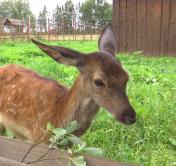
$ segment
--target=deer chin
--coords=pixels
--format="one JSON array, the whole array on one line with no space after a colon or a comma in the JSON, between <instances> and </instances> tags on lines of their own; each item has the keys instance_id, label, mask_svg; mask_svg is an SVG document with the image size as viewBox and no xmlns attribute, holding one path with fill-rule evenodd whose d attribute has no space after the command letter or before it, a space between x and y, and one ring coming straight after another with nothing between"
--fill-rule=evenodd
<instances>
[{"instance_id":1,"label":"deer chin","mask_svg":"<svg viewBox=\"0 0 176 166\"><path fill-rule=\"evenodd\" d=\"M126 116L122 114L120 115L115 116L117 120L121 123L126 125L130 125L136 122L136 118L131 118Z\"/></svg>"}]
</instances>

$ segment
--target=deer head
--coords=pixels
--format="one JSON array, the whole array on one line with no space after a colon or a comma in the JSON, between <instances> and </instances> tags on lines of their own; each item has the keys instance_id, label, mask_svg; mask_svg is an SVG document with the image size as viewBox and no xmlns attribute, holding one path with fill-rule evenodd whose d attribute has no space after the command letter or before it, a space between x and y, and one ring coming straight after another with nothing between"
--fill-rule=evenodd
<instances>
[{"instance_id":1,"label":"deer head","mask_svg":"<svg viewBox=\"0 0 176 166\"><path fill-rule=\"evenodd\" d=\"M87 96L93 100L100 106L106 108L109 112L113 114L117 120L125 124L133 124L136 120L136 114L130 103L126 94L126 88L128 80L128 74L124 70L121 65L119 61L115 58L117 42L115 35L112 28L111 24L105 28L100 37L99 42L99 52L95 52L87 54L84 54L67 48L56 46L51 46L44 44L38 42L34 40L32 40L36 45L57 62L67 65L75 66L80 71L80 75L82 82L82 90L84 91L84 95Z\"/></svg>"}]
</instances>

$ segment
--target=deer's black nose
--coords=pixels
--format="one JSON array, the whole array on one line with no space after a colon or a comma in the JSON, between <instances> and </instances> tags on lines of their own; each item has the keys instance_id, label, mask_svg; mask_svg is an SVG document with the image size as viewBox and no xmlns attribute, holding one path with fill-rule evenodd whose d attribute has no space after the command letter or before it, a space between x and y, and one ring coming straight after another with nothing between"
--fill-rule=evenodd
<instances>
[{"instance_id":1,"label":"deer's black nose","mask_svg":"<svg viewBox=\"0 0 176 166\"><path fill-rule=\"evenodd\" d=\"M136 122L136 114L133 108L132 107L128 107L130 108L123 110L121 114L117 116L117 119L121 122L125 124L132 124Z\"/></svg>"},{"instance_id":2,"label":"deer's black nose","mask_svg":"<svg viewBox=\"0 0 176 166\"><path fill-rule=\"evenodd\" d=\"M136 122L136 113L132 107L128 108L129 109L124 110L122 114L123 114L124 118L126 124L132 124Z\"/></svg>"}]
</instances>

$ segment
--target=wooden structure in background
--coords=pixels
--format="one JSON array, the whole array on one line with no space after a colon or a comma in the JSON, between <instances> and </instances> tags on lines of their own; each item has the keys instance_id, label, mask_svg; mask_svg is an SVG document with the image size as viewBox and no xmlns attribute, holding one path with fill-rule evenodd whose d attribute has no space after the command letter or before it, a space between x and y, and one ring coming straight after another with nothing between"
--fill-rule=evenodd
<instances>
[{"instance_id":1,"label":"wooden structure in background","mask_svg":"<svg viewBox=\"0 0 176 166\"><path fill-rule=\"evenodd\" d=\"M4 25L3 26L9 29L9 32L20 33L18 32L23 32L24 24L24 20L9 19L7 19L4 21Z\"/></svg>"},{"instance_id":2,"label":"wooden structure in background","mask_svg":"<svg viewBox=\"0 0 176 166\"><path fill-rule=\"evenodd\" d=\"M23 164L28 162L35 161L48 151L48 146L44 145L39 145L33 149L32 150L28 155L24 161L24 163L20 162L28 151L31 146L31 144L29 143L17 140L10 139L3 137L0 136L0 166L30 166L28 165L37 166L64 166L68 164L68 162L67 158L68 154L64 152L59 151L55 149L51 150L43 159L45 159L44 161L36 162L32 164ZM98 158L87 156L85 156L85 161L86 159L87 166L133 166L131 165L119 163L115 161ZM56 159L64 155L66 158L64 159Z\"/></svg>"},{"instance_id":3,"label":"wooden structure in background","mask_svg":"<svg viewBox=\"0 0 176 166\"><path fill-rule=\"evenodd\" d=\"M138 50L143 50L144 54L149 55L157 56L162 55L169 55L176 56L176 0L113 0L113 27L115 28L116 34L118 38L118 50L121 52L132 52Z\"/></svg>"}]
</instances>

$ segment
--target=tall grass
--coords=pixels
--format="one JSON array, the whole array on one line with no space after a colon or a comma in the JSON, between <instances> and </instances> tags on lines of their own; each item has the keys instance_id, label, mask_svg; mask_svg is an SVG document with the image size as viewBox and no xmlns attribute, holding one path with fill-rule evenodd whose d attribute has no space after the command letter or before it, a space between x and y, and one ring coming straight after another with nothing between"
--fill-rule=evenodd
<instances>
[{"instance_id":1,"label":"tall grass","mask_svg":"<svg viewBox=\"0 0 176 166\"><path fill-rule=\"evenodd\" d=\"M137 113L138 119L136 125L126 126L118 123L103 107L92 124L91 127L83 137L83 139L87 142L89 146L94 146L103 148L105 151L105 158L114 159L119 161L133 163L139 163L140 165L155 166L165 165L170 166L176 165L176 84L176 58L168 57L164 57L150 58L141 56L120 54L118 57L121 61L124 67L128 72L130 76L130 80L128 84L128 95L131 102ZM70 86L72 85L79 71L72 67L66 67L53 61L31 43L18 43L14 44L8 43L0 43L0 65L11 63L20 64L32 69L49 78L57 80L63 84ZM52 42L52 44L64 46L85 52L97 51L97 42L66 42Z\"/></svg>"}]
</instances>

